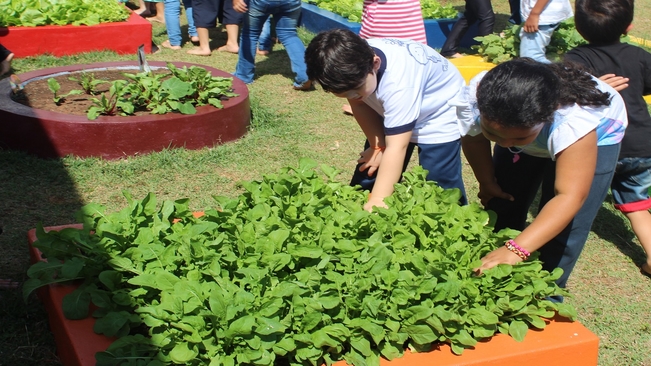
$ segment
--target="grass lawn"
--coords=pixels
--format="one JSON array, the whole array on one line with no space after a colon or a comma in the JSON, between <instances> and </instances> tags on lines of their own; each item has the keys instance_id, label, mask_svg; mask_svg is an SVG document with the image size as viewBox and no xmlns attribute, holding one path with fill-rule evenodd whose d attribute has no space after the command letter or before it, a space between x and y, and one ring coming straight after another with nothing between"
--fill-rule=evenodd
<instances>
[{"instance_id":1,"label":"grass lawn","mask_svg":"<svg viewBox=\"0 0 651 366\"><path fill-rule=\"evenodd\" d=\"M53 160L43 160L17 152L0 151L0 225L4 231L0 236L0 278L24 281L29 263L26 232L40 223L46 226L73 223L75 211L88 202L104 204L110 212L118 210L126 205L122 192L127 190L135 197L140 198L153 191L160 200L190 198L192 209L199 210L214 206L212 195L236 196L241 190L237 182L259 178L286 166L296 166L300 157L308 157L342 170L341 180L347 182L364 139L354 119L339 112L344 101L320 90L302 92L293 90L288 57L281 45L276 45L269 57L257 57L256 81L249 87L253 110L253 122L249 133L240 140L220 146L193 151L178 149L112 161L91 158L83 159L71 157ZM568 286L574 297L565 300L577 308L581 322L600 337L600 365L651 365L651 281L639 274L637 266L646 258L626 219L606 201L600 211L586 246ZM0 294L0 365L59 365L44 308L34 295L23 303L20 291L1 289ZM45 56L15 60L13 66L17 74L46 67L114 60L135 60L135 56L121 56L107 52L59 58ZM165 49L146 57L152 61L183 61L207 65L229 72L234 72L237 55L218 52L209 57L191 56L184 52L192 46L187 43L181 51ZM637 0L637 11L632 35L651 40L651 4ZM496 32L504 27L509 14L508 1L493 1L497 17ZM477 185L467 164L463 169L470 198L475 200ZM214 28L211 32L213 49L225 44L226 33ZM154 43L159 44L166 39L164 26L154 23ZM463 7L464 1L456 0L443 2ZM309 33L300 31L305 41L311 37Z\"/></svg>"}]
</instances>

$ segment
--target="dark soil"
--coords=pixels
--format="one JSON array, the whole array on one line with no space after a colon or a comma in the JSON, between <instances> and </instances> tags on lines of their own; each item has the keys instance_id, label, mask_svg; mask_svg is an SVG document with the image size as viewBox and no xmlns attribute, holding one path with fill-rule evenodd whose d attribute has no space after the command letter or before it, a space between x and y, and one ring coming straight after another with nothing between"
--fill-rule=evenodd
<instances>
[{"instance_id":1,"label":"dark soil","mask_svg":"<svg viewBox=\"0 0 651 366\"><path fill-rule=\"evenodd\" d=\"M15 101L33 108L67 114L80 115L85 116L89 107L93 105L91 98L101 99L102 92L108 97L108 91L112 81L119 80L127 80L123 73L136 74L136 70L102 70L98 71L86 72L93 75L96 80L105 80L108 82L96 85L96 90L94 95L84 93L77 95L70 95L57 105L53 100L54 94L49 88L48 83L48 78L32 81L27 83L22 91L14 96ZM79 82L69 79L71 78L81 79L81 71L54 77L62 88L56 93L60 96L68 93L72 90L83 90ZM135 116L151 114L147 111L143 110L134 112ZM170 73L165 69L152 71L155 73Z\"/></svg>"}]
</instances>

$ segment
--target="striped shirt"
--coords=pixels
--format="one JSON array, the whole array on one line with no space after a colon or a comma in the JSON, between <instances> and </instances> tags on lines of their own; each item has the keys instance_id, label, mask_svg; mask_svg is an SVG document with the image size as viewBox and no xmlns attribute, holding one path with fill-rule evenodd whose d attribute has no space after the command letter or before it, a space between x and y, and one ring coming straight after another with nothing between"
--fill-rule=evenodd
<instances>
[{"instance_id":1,"label":"striped shirt","mask_svg":"<svg viewBox=\"0 0 651 366\"><path fill-rule=\"evenodd\" d=\"M359 35L363 38L398 38L409 39L426 44L427 42L421 8L419 0L364 0L361 27Z\"/></svg>"}]
</instances>

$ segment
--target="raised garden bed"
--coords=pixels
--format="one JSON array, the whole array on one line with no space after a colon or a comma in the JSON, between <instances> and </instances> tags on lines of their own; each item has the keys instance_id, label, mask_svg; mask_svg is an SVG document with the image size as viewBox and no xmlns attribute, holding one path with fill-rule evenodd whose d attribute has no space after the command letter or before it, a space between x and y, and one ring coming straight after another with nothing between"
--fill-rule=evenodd
<instances>
[{"instance_id":1,"label":"raised garden bed","mask_svg":"<svg viewBox=\"0 0 651 366\"><path fill-rule=\"evenodd\" d=\"M358 34L361 27L360 23L351 22L339 15L322 9L312 4L303 3L301 19L299 25L303 26L311 32L316 33L327 30L337 28L341 28L348 29ZM448 35L457 19L440 19L436 20L428 19L424 20L427 42L430 47L440 49L443 45ZM476 25L473 25L464 36L460 44L461 47L469 47L477 42L473 40L473 35L477 33Z\"/></svg>"},{"instance_id":2,"label":"raised garden bed","mask_svg":"<svg viewBox=\"0 0 651 366\"><path fill-rule=\"evenodd\" d=\"M146 53L151 53L152 26L150 22L132 12L129 18L124 22L105 23L91 26L75 26L71 25L57 26L52 25L33 27L12 27L0 28L0 43L14 53L17 58L47 54L58 56L63 56L96 51L111 50L121 54L136 54L138 47L143 44Z\"/></svg>"},{"instance_id":3,"label":"raised garden bed","mask_svg":"<svg viewBox=\"0 0 651 366\"><path fill-rule=\"evenodd\" d=\"M162 115L154 114L124 117L120 116L101 116L94 120L90 120L85 116L54 112L29 107L13 100L9 79L0 80L0 147L23 151L45 158L63 157L69 155L84 157L92 156L112 159L162 150L166 148L183 147L190 149L199 149L234 140L244 135L250 122L250 106L247 86L240 80L233 77L233 90L238 96L223 101L223 109L218 109L212 106L200 106L195 114L166 113ZM59 67L34 71L18 75L24 83L60 74L116 68L131 72L137 72L138 68L136 62L126 61ZM223 77L233 76L221 70L199 65L203 67L214 76ZM165 62L149 62L152 67L166 67ZM192 66L188 63L175 63L177 67Z\"/></svg>"},{"instance_id":4,"label":"raised garden bed","mask_svg":"<svg viewBox=\"0 0 651 366\"><path fill-rule=\"evenodd\" d=\"M503 366L516 365L539 366L556 365L589 366L597 365L599 338L578 322L571 322L558 318L550 321L543 331L529 330L523 342L518 342L508 336L501 334L495 336L486 341L479 342L474 348L468 349L461 355L455 355L447 344L441 345L428 352L414 353L407 351L404 356L390 361L381 358L380 365L393 366L436 365L444 366L449 365ZM63 297L75 289L76 285L50 285L39 290L39 296L48 311L51 328L54 334L59 358L64 366L88 366L95 365L94 353L106 350L114 339L93 333L94 319L88 318L81 320L69 320L64 317L61 304ZM40 252L32 246L36 239L36 231L33 229L28 232L29 249L32 262L42 260ZM65 225L44 228L46 231L62 229L68 227L81 228L81 225ZM346 362L342 361L333 364L337 366L346 366Z\"/></svg>"}]
</instances>

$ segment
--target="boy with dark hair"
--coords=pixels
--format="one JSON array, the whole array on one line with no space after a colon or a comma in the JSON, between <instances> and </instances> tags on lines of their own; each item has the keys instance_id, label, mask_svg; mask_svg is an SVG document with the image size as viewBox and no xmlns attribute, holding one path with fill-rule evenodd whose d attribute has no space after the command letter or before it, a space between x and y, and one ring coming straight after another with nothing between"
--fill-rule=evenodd
<instances>
[{"instance_id":1,"label":"boy with dark hair","mask_svg":"<svg viewBox=\"0 0 651 366\"><path fill-rule=\"evenodd\" d=\"M651 203L648 193L651 181L651 119L643 96L651 93L651 54L636 46L620 42L620 37L631 29L634 12L634 0L575 0L575 22L577 30L589 43L574 49L566 54L565 59L585 65L596 75L605 80L614 75L625 78L626 84L624 89L618 89L626 105L629 123L622 145L616 170L611 186L615 207L625 214L647 255L647 261L641 267L642 273L651 277L651 215L649 211Z\"/></svg>"},{"instance_id":2,"label":"boy with dark hair","mask_svg":"<svg viewBox=\"0 0 651 366\"><path fill-rule=\"evenodd\" d=\"M351 185L360 185L372 193L364 208L370 211L374 206L385 207L384 198L392 194L394 185L399 181L415 147L418 146L420 164L430 172L426 179L436 181L442 188L459 188L462 194L461 203L466 203L465 191L461 175L460 136L456 111L448 102L461 90L465 83L459 71L446 59L431 48L421 43L406 39L378 38L365 40L349 30L333 29L319 34L312 40L306 50L305 57L309 79L320 84L326 92L330 92L349 101L355 118L367 138L366 144L352 178Z\"/></svg>"}]
</instances>

